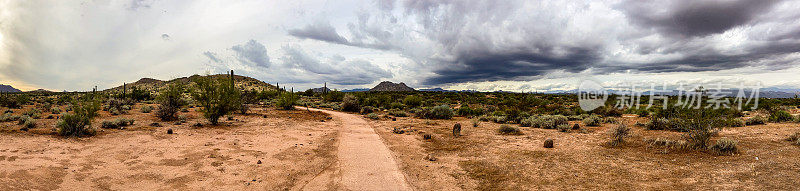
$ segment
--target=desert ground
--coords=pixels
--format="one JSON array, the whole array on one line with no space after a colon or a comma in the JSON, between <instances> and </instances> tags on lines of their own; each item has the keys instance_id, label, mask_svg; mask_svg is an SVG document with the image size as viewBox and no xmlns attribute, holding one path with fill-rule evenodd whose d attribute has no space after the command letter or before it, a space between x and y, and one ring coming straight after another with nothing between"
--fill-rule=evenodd
<instances>
[{"instance_id":1,"label":"desert ground","mask_svg":"<svg viewBox=\"0 0 800 191\"><path fill-rule=\"evenodd\" d=\"M499 135L496 131L500 124L482 121L474 128L470 119L459 116L449 120L431 120L408 117L369 119L359 114L300 108L290 111L277 110L267 107L256 107L246 115L233 115L218 126L194 125L205 122L195 108L183 113L190 118L185 123L163 122L134 108L127 114L112 116L103 110L94 122L122 117L135 119L134 125L121 129L102 129L96 136L85 138L64 138L53 134L54 119L40 119L37 128L24 131L14 122L0 123L0 190L210 190L524 190L586 190L590 189L639 190L781 190L798 187L796 177L800 176L800 148L782 139L800 130L798 123L777 123L724 129L714 138L729 137L739 141L739 153L729 156L717 156L706 151L674 150L649 145L645 140L652 138L680 138L681 133L666 131L651 131L632 125L641 118L619 118L632 126L632 135L622 147L608 147L608 132L613 124L563 132L553 129L521 127L523 135ZM452 128L457 122L464 127L459 137L452 136ZM542 148L543 141L549 138L555 141L555 148ZM433 136L428 141L422 137L425 133ZM166 134L171 128L175 134Z\"/></svg>"}]
</instances>

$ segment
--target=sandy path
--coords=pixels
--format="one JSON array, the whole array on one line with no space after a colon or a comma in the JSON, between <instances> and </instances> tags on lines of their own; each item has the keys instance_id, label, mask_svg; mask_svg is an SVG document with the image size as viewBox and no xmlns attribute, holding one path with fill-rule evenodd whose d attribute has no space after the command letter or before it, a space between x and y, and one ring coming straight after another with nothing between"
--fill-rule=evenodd
<instances>
[{"instance_id":1,"label":"sandy path","mask_svg":"<svg viewBox=\"0 0 800 191\"><path fill-rule=\"evenodd\" d=\"M341 185L348 190L413 190L407 183L403 174L399 169L397 164L390 151L367 121L360 116L339 112L333 111L310 109L327 113L342 123L338 149L338 160L341 176Z\"/></svg>"}]
</instances>

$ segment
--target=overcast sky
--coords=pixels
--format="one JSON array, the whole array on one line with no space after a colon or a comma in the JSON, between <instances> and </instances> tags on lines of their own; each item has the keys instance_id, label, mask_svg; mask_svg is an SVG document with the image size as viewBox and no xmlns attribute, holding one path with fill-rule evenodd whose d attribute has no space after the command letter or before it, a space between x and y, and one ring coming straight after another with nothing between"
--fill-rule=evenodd
<instances>
[{"instance_id":1,"label":"overcast sky","mask_svg":"<svg viewBox=\"0 0 800 191\"><path fill-rule=\"evenodd\" d=\"M447 89L526 91L542 91L575 88L581 79L591 78L605 82L632 80L667 81L760 81L769 86L800 88L800 1L757 0L743 1L730 0L586 1L443 0L311 1L265 1L135 0L117 1L95 0L35 1L0 0L0 84L9 84L24 90L43 88L51 90L89 90L96 85L103 89L149 77L165 80L195 74L221 73L230 70L273 84L278 83L299 89L321 86L324 81L336 89L369 88L382 81L404 82L414 88L441 87Z\"/></svg>"}]
</instances>

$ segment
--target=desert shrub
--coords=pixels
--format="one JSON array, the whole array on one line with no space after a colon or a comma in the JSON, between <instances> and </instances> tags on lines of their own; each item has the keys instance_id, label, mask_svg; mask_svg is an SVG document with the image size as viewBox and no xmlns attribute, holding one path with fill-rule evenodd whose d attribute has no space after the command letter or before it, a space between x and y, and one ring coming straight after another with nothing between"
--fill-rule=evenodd
<instances>
[{"instance_id":1,"label":"desert shrub","mask_svg":"<svg viewBox=\"0 0 800 191\"><path fill-rule=\"evenodd\" d=\"M593 115L585 114L582 114L578 115L571 115L567 116L569 121L573 121L582 120L588 117L592 116Z\"/></svg>"},{"instance_id":2,"label":"desert shrub","mask_svg":"<svg viewBox=\"0 0 800 191\"><path fill-rule=\"evenodd\" d=\"M51 113L54 114L59 114L63 111L59 108L57 107L52 107L50 110Z\"/></svg>"},{"instance_id":3,"label":"desert shrub","mask_svg":"<svg viewBox=\"0 0 800 191\"><path fill-rule=\"evenodd\" d=\"M646 139L645 141L649 146L654 147L663 147L675 149L687 149L689 148L688 143L684 140L673 140L662 138L656 138L654 139Z\"/></svg>"},{"instance_id":4,"label":"desert shrub","mask_svg":"<svg viewBox=\"0 0 800 191\"><path fill-rule=\"evenodd\" d=\"M229 114L237 109L241 106L240 97L240 91L234 87L233 82L225 78L219 78L215 79L210 77L201 77L195 79L196 87L190 96L202 107L201 111L203 115L210 123L215 125L218 124L220 117Z\"/></svg>"},{"instance_id":5,"label":"desert shrub","mask_svg":"<svg viewBox=\"0 0 800 191\"><path fill-rule=\"evenodd\" d=\"M403 101L405 105L414 108L412 107L417 107L421 105L422 105L423 99L420 97L412 95L408 95L410 96L406 96Z\"/></svg>"},{"instance_id":6,"label":"desert shrub","mask_svg":"<svg viewBox=\"0 0 800 191\"><path fill-rule=\"evenodd\" d=\"M520 135L524 134L518 128L508 125L501 125L499 129L497 130L499 134L504 135Z\"/></svg>"},{"instance_id":7,"label":"desert shrub","mask_svg":"<svg viewBox=\"0 0 800 191\"><path fill-rule=\"evenodd\" d=\"M293 110L295 105L297 105L298 97L292 93L286 92L282 93L278 100L277 99L276 105L279 109L286 110Z\"/></svg>"},{"instance_id":8,"label":"desert shrub","mask_svg":"<svg viewBox=\"0 0 800 191\"><path fill-rule=\"evenodd\" d=\"M645 124L645 128L649 130L664 130L681 131L685 131L687 130L682 127L684 127L682 124L685 120L677 118L668 119L666 118L654 118L649 122Z\"/></svg>"},{"instance_id":9,"label":"desert shrub","mask_svg":"<svg viewBox=\"0 0 800 191\"><path fill-rule=\"evenodd\" d=\"M26 111L22 113L22 115L31 117L32 118L40 118L41 111L35 108L33 108L31 109Z\"/></svg>"},{"instance_id":10,"label":"desert shrub","mask_svg":"<svg viewBox=\"0 0 800 191\"><path fill-rule=\"evenodd\" d=\"M691 120L687 120L687 122L683 124L686 132L683 136L688 143L690 147L697 149L703 149L708 147L708 143L711 137L716 134L717 130L716 126L711 121L699 119L695 119Z\"/></svg>"},{"instance_id":11,"label":"desert shrub","mask_svg":"<svg viewBox=\"0 0 800 191\"><path fill-rule=\"evenodd\" d=\"M761 116L755 116L746 120L746 125L750 126L751 125L761 125L766 124L767 120L767 119Z\"/></svg>"},{"instance_id":12,"label":"desert shrub","mask_svg":"<svg viewBox=\"0 0 800 191\"><path fill-rule=\"evenodd\" d=\"M620 145L624 143L624 139L629 136L630 132L631 129L626 125L622 124L617 124L612 130L611 128L610 139L611 137L610 145L612 146L616 146Z\"/></svg>"},{"instance_id":13,"label":"desert shrub","mask_svg":"<svg viewBox=\"0 0 800 191\"><path fill-rule=\"evenodd\" d=\"M472 118L471 121L473 127L478 127L480 123L480 120L477 118Z\"/></svg>"},{"instance_id":14,"label":"desert shrub","mask_svg":"<svg viewBox=\"0 0 800 191\"><path fill-rule=\"evenodd\" d=\"M490 121L497 123L498 123L502 124L507 122L507 117L505 116L490 116Z\"/></svg>"},{"instance_id":15,"label":"desert shrub","mask_svg":"<svg viewBox=\"0 0 800 191\"><path fill-rule=\"evenodd\" d=\"M737 146L738 142L737 141L726 138L722 138L718 140L717 140L715 144L710 149L719 155L728 155L736 153L738 150Z\"/></svg>"},{"instance_id":16,"label":"desert shrub","mask_svg":"<svg viewBox=\"0 0 800 191\"><path fill-rule=\"evenodd\" d=\"M133 119L123 118L117 118L117 119L110 121L103 121L101 124L101 128L108 129L121 129L127 126L135 124Z\"/></svg>"},{"instance_id":17,"label":"desert shrub","mask_svg":"<svg viewBox=\"0 0 800 191\"><path fill-rule=\"evenodd\" d=\"M95 132L93 128L91 128L91 122L93 118L97 116L97 112L100 108L99 104L95 102L85 102L83 103L73 104L72 113L67 113L63 114L57 123L56 128L59 135L64 136L74 136L78 137L85 136L94 135Z\"/></svg>"},{"instance_id":18,"label":"desert shrub","mask_svg":"<svg viewBox=\"0 0 800 191\"><path fill-rule=\"evenodd\" d=\"M392 102L389 106L390 109L403 109L405 107L402 103L396 102Z\"/></svg>"},{"instance_id":19,"label":"desert shrub","mask_svg":"<svg viewBox=\"0 0 800 191\"><path fill-rule=\"evenodd\" d=\"M31 129L36 127L37 126L36 121L35 119L28 117L26 117L26 119L23 123L23 129Z\"/></svg>"},{"instance_id":20,"label":"desert shrub","mask_svg":"<svg viewBox=\"0 0 800 191\"><path fill-rule=\"evenodd\" d=\"M376 113L370 113L365 116L370 119L376 120L380 118L378 114Z\"/></svg>"},{"instance_id":21,"label":"desert shrub","mask_svg":"<svg viewBox=\"0 0 800 191\"><path fill-rule=\"evenodd\" d=\"M154 107L147 105L145 105L141 107L140 110L143 113L148 113L152 112L153 108Z\"/></svg>"},{"instance_id":22,"label":"desert shrub","mask_svg":"<svg viewBox=\"0 0 800 191\"><path fill-rule=\"evenodd\" d=\"M478 116L479 121L487 122L490 121L490 117L486 116L487 115L483 115L479 117Z\"/></svg>"},{"instance_id":23,"label":"desert shrub","mask_svg":"<svg viewBox=\"0 0 800 191\"><path fill-rule=\"evenodd\" d=\"M792 115L788 112L784 110L778 110L770 113L769 121L776 122L785 122L792 121L793 119Z\"/></svg>"},{"instance_id":24,"label":"desert shrub","mask_svg":"<svg viewBox=\"0 0 800 191\"><path fill-rule=\"evenodd\" d=\"M361 107L360 113L363 114L367 114L372 113L378 111L378 109L374 107L370 106L365 106Z\"/></svg>"},{"instance_id":25,"label":"desert shrub","mask_svg":"<svg viewBox=\"0 0 800 191\"><path fill-rule=\"evenodd\" d=\"M18 121L21 117L20 115L15 115L12 113L5 113L1 115L0 116L0 122Z\"/></svg>"},{"instance_id":26,"label":"desert shrub","mask_svg":"<svg viewBox=\"0 0 800 191\"><path fill-rule=\"evenodd\" d=\"M527 117L529 118L522 119L520 122L520 126L523 127L531 127L536 119L539 119L536 117Z\"/></svg>"},{"instance_id":27,"label":"desert shrub","mask_svg":"<svg viewBox=\"0 0 800 191\"><path fill-rule=\"evenodd\" d=\"M119 109L115 108L111 108L108 110L111 115L120 115L121 113Z\"/></svg>"},{"instance_id":28,"label":"desert shrub","mask_svg":"<svg viewBox=\"0 0 800 191\"><path fill-rule=\"evenodd\" d=\"M728 122L728 126L733 127L742 127L746 126L746 122L743 120L739 118L735 118L727 121Z\"/></svg>"},{"instance_id":29,"label":"desert shrub","mask_svg":"<svg viewBox=\"0 0 800 191\"><path fill-rule=\"evenodd\" d=\"M422 109L419 113L415 114L420 118L427 119L450 119L454 116L452 109L448 108L450 107L446 105L439 105L441 106L436 106L432 108L426 108Z\"/></svg>"},{"instance_id":30,"label":"desert shrub","mask_svg":"<svg viewBox=\"0 0 800 191\"><path fill-rule=\"evenodd\" d=\"M583 121L584 125L589 126L600 126L601 124L601 120L602 120L599 116L593 115L583 119Z\"/></svg>"},{"instance_id":31,"label":"desert shrub","mask_svg":"<svg viewBox=\"0 0 800 191\"><path fill-rule=\"evenodd\" d=\"M357 97L351 94L346 94L345 96L344 94L343 100L341 106L342 111L355 112L360 112L361 108L359 104L359 101Z\"/></svg>"},{"instance_id":32,"label":"desert shrub","mask_svg":"<svg viewBox=\"0 0 800 191\"><path fill-rule=\"evenodd\" d=\"M397 109L393 109L389 111L389 114L396 117L405 117L409 115L401 110Z\"/></svg>"},{"instance_id":33,"label":"desert shrub","mask_svg":"<svg viewBox=\"0 0 800 191\"><path fill-rule=\"evenodd\" d=\"M456 110L456 114L458 114L460 116L472 116L476 114L474 110L467 106L462 106Z\"/></svg>"},{"instance_id":34,"label":"desert shrub","mask_svg":"<svg viewBox=\"0 0 800 191\"><path fill-rule=\"evenodd\" d=\"M564 124L568 124L568 119L566 116L560 115L544 115L542 116L533 116L528 118L527 120L529 120L531 124L530 127L549 129L556 129L559 125Z\"/></svg>"},{"instance_id":35,"label":"desert shrub","mask_svg":"<svg viewBox=\"0 0 800 191\"><path fill-rule=\"evenodd\" d=\"M563 132L568 132L571 128L572 130L572 126L568 124L559 124L556 128L558 131Z\"/></svg>"},{"instance_id":36,"label":"desert shrub","mask_svg":"<svg viewBox=\"0 0 800 191\"><path fill-rule=\"evenodd\" d=\"M156 100L158 104L158 108L154 114L163 121L170 121L176 119L176 113L187 103L182 99L182 95L184 91L184 86L179 83L175 83L169 85L165 90L161 91L159 95Z\"/></svg>"}]
</instances>

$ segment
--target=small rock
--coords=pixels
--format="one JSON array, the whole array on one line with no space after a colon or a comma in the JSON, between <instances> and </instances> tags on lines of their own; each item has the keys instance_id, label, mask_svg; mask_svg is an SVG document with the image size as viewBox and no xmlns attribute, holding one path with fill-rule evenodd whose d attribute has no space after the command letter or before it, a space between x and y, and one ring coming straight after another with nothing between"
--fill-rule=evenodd
<instances>
[{"instance_id":1,"label":"small rock","mask_svg":"<svg viewBox=\"0 0 800 191\"><path fill-rule=\"evenodd\" d=\"M425 156L424 159L425 160L431 161L435 161L438 159L431 154L429 154Z\"/></svg>"},{"instance_id":2,"label":"small rock","mask_svg":"<svg viewBox=\"0 0 800 191\"><path fill-rule=\"evenodd\" d=\"M392 121L396 121L398 119L396 117L392 117Z\"/></svg>"},{"instance_id":3,"label":"small rock","mask_svg":"<svg viewBox=\"0 0 800 191\"><path fill-rule=\"evenodd\" d=\"M195 127L201 127L204 125L201 123L196 123L191 126Z\"/></svg>"},{"instance_id":4,"label":"small rock","mask_svg":"<svg viewBox=\"0 0 800 191\"><path fill-rule=\"evenodd\" d=\"M544 148L554 148L554 140L552 139L546 139L544 143Z\"/></svg>"},{"instance_id":5,"label":"small rock","mask_svg":"<svg viewBox=\"0 0 800 191\"><path fill-rule=\"evenodd\" d=\"M329 120L331 120L333 118L329 116L329 117L326 118Z\"/></svg>"},{"instance_id":6,"label":"small rock","mask_svg":"<svg viewBox=\"0 0 800 191\"><path fill-rule=\"evenodd\" d=\"M173 131L170 127L167 131L167 134L173 134Z\"/></svg>"},{"instance_id":7,"label":"small rock","mask_svg":"<svg viewBox=\"0 0 800 191\"><path fill-rule=\"evenodd\" d=\"M580 125L576 123L576 124L573 125L572 130L576 130L580 129Z\"/></svg>"},{"instance_id":8,"label":"small rock","mask_svg":"<svg viewBox=\"0 0 800 191\"><path fill-rule=\"evenodd\" d=\"M428 134L424 134L423 137L424 140L428 140L432 139L432 135Z\"/></svg>"},{"instance_id":9,"label":"small rock","mask_svg":"<svg viewBox=\"0 0 800 191\"><path fill-rule=\"evenodd\" d=\"M320 122L325 122L325 120L320 120Z\"/></svg>"},{"instance_id":10,"label":"small rock","mask_svg":"<svg viewBox=\"0 0 800 191\"><path fill-rule=\"evenodd\" d=\"M159 123L155 122L153 123L151 123L150 126L155 127L161 127L163 126Z\"/></svg>"},{"instance_id":11,"label":"small rock","mask_svg":"<svg viewBox=\"0 0 800 191\"><path fill-rule=\"evenodd\" d=\"M405 133L405 131L401 129L394 127L396 128L393 128L392 132L396 134L401 134Z\"/></svg>"},{"instance_id":12,"label":"small rock","mask_svg":"<svg viewBox=\"0 0 800 191\"><path fill-rule=\"evenodd\" d=\"M262 162L263 161L259 160L258 159L257 164L262 164Z\"/></svg>"}]
</instances>

